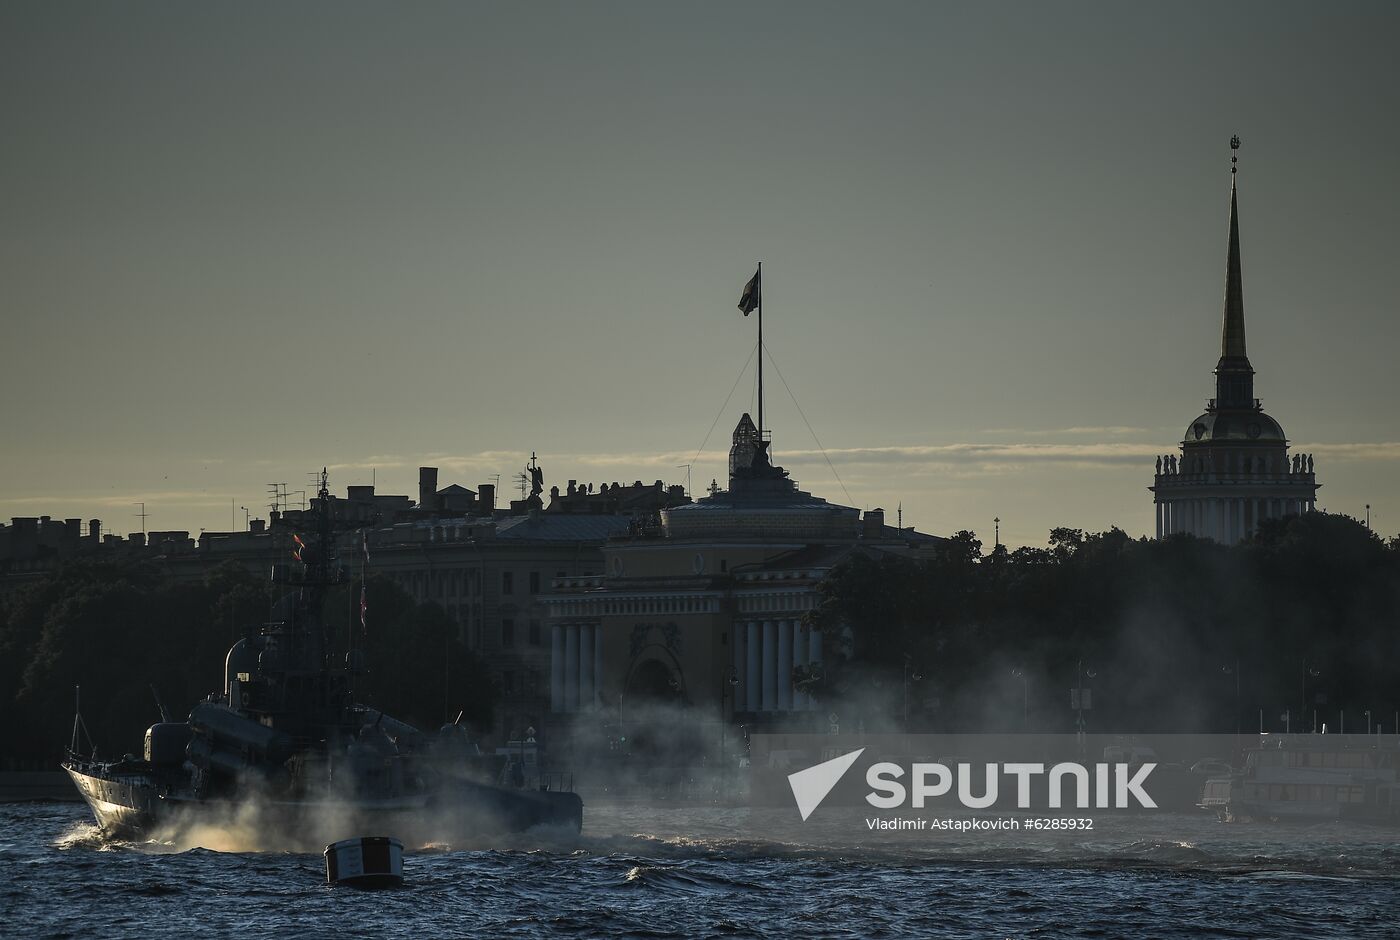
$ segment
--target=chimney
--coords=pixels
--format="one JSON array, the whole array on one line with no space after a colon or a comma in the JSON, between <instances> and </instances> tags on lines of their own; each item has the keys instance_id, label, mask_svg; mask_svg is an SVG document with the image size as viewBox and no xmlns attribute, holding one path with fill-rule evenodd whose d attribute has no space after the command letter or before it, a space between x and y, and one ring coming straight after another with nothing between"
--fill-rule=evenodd
<instances>
[{"instance_id":1,"label":"chimney","mask_svg":"<svg viewBox=\"0 0 1400 940\"><path fill-rule=\"evenodd\" d=\"M88 531L89 537L96 541L100 541L101 529L101 521L97 519L91 519L88 524Z\"/></svg>"},{"instance_id":2,"label":"chimney","mask_svg":"<svg viewBox=\"0 0 1400 940\"><path fill-rule=\"evenodd\" d=\"M264 520L260 519L251 519L249 523L249 532L253 534L260 534L264 533L266 524Z\"/></svg>"},{"instance_id":3,"label":"chimney","mask_svg":"<svg viewBox=\"0 0 1400 940\"><path fill-rule=\"evenodd\" d=\"M132 533L128 535L131 543L139 547L144 547L147 541L147 537L145 533Z\"/></svg>"},{"instance_id":4,"label":"chimney","mask_svg":"<svg viewBox=\"0 0 1400 940\"><path fill-rule=\"evenodd\" d=\"M485 514L493 513L495 509L495 485L483 483L478 487L478 501L480 510Z\"/></svg>"},{"instance_id":5,"label":"chimney","mask_svg":"<svg viewBox=\"0 0 1400 940\"><path fill-rule=\"evenodd\" d=\"M880 537L884 526L884 512L882 508L866 511L864 518L864 534L868 537Z\"/></svg>"},{"instance_id":6,"label":"chimney","mask_svg":"<svg viewBox=\"0 0 1400 940\"><path fill-rule=\"evenodd\" d=\"M422 511L429 511L437 509L437 467L419 467L419 493L418 508Z\"/></svg>"}]
</instances>

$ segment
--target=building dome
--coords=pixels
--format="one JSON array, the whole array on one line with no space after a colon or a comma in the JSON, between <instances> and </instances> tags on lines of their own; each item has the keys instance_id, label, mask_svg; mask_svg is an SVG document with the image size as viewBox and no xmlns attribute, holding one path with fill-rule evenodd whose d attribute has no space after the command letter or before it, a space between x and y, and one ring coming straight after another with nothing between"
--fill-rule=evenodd
<instances>
[{"instance_id":1,"label":"building dome","mask_svg":"<svg viewBox=\"0 0 1400 940\"><path fill-rule=\"evenodd\" d=\"M1287 439L1279 423L1261 411L1242 412L1208 412L1198 417L1186 428L1182 443L1189 444L1211 442L1241 442L1286 443Z\"/></svg>"}]
</instances>

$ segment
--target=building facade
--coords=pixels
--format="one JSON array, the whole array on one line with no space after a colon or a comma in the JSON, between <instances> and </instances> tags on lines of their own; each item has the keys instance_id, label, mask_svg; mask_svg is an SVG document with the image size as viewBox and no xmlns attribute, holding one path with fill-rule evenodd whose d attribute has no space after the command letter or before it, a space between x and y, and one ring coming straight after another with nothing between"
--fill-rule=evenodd
<instances>
[{"instance_id":1,"label":"building facade","mask_svg":"<svg viewBox=\"0 0 1400 940\"><path fill-rule=\"evenodd\" d=\"M1158 457L1153 486L1157 539L1184 533L1231 545L1249 538L1264 520L1302 514L1315 508L1317 485L1312 455L1289 454L1288 441L1280 424L1264 411L1261 401L1254 397L1254 371L1247 355L1241 270L1237 189L1232 165L1226 277L1220 357L1215 368L1215 397L1208 400L1205 412L1189 423L1178 454Z\"/></svg>"},{"instance_id":2,"label":"building facade","mask_svg":"<svg viewBox=\"0 0 1400 940\"><path fill-rule=\"evenodd\" d=\"M550 705L556 728L615 721L626 731L630 713L647 705L682 706L707 722L741 723L751 730L826 726L826 713L808 689L834 651L810 617L822 602L821 586L833 569L854 552L918 555L934 551L943 539L885 525L883 512L835 505L798 489L785 470L768 462L767 445L746 413L734 431L728 489L661 512L659 525L609 540L602 548L603 573L592 577L560 580L546 602L550 635Z\"/></svg>"}]
</instances>

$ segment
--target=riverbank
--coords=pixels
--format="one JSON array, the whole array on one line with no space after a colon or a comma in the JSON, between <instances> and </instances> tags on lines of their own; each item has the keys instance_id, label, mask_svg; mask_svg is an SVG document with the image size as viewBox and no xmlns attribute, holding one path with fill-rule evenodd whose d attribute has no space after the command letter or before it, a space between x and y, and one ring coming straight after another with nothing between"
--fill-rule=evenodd
<instances>
[{"instance_id":1,"label":"riverbank","mask_svg":"<svg viewBox=\"0 0 1400 940\"><path fill-rule=\"evenodd\" d=\"M79 793L67 774L59 770L49 771L0 771L0 803L44 801L76 802L80 801Z\"/></svg>"}]
</instances>

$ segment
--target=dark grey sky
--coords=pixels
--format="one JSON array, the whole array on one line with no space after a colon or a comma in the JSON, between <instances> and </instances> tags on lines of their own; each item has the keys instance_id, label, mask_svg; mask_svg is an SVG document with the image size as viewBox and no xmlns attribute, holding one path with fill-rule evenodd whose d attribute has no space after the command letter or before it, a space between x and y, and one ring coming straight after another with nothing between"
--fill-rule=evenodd
<instances>
[{"instance_id":1,"label":"dark grey sky","mask_svg":"<svg viewBox=\"0 0 1400 940\"><path fill-rule=\"evenodd\" d=\"M1357 515L1370 500L1382 531L1400 531L1400 397L1394 377L1400 84L1393 47L1400 21L1395 4L82 4L9 2L0 8L0 283L5 284L1 515L101 516L118 532L140 527L130 502L146 500L152 528L227 528L230 504L260 506L266 484L331 464L337 488L376 476L382 490L412 492L419 463L440 464L445 483L508 478L535 449L552 485L570 478L680 481L755 340L734 304L757 258L766 262L765 326L774 356L858 506L905 504L905 520L935 532L1002 525L1011 543L1040 543L1051 524L1150 529L1152 455L1169 451L1212 392L1223 281L1230 134L1242 135L1240 194L1246 313L1257 391L1297 445L1316 452L1323 507ZM768 396L777 456L808 489L846 501L777 379ZM746 378L694 468L696 487L721 473L728 432L753 396Z\"/></svg>"}]
</instances>

